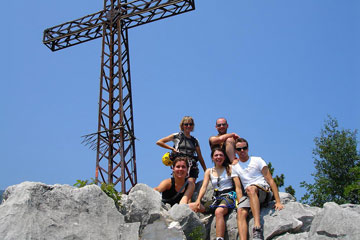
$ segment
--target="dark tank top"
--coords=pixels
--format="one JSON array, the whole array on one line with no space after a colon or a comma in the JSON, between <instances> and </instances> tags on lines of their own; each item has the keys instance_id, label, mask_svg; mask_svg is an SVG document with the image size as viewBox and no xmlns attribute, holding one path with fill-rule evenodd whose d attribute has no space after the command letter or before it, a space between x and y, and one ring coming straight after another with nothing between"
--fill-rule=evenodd
<instances>
[{"instance_id":1,"label":"dark tank top","mask_svg":"<svg viewBox=\"0 0 360 240\"><path fill-rule=\"evenodd\" d=\"M183 196L186 191L187 187L188 187L187 183L188 183L187 181L185 182L186 186L182 193L178 193L175 188L175 179L173 178L171 178L171 187L169 190L165 190L162 194L162 202L167 203L168 203L172 206L177 203L179 203ZM175 195L178 194L177 196ZM173 197L176 196L175 198Z\"/></svg>"}]
</instances>

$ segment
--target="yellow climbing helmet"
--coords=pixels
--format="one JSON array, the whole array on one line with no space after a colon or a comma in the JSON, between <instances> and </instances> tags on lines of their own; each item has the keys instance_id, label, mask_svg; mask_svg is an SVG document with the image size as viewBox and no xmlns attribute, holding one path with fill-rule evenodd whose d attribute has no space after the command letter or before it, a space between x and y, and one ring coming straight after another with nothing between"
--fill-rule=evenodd
<instances>
[{"instance_id":1,"label":"yellow climbing helmet","mask_svg":"<svg viewBox=\"0 0 360 240\"><path fill-rule=\"evenodd\" d=\"M172 166L173 162L170 158L170 153L168 152L164 154L162 158L162 161L165 166Z\"/></svg>"}]
</instances>

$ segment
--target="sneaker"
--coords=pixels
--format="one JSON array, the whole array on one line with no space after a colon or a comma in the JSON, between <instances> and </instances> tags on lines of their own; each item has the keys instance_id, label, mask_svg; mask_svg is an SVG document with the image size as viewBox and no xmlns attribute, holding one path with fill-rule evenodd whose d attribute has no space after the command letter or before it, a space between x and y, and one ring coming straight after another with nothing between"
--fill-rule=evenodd
<instances>
[{"instance_id":1,"label":"sneaker","mask_svg":"<svg viewBox=\"0 0 360 240\"><path fill-rule=\"evenodd\" d=\"M263 231L262 227L256 228L254 226L253 231L253 240L264 240L263 233Z\"/></svg>"}]
</instances>

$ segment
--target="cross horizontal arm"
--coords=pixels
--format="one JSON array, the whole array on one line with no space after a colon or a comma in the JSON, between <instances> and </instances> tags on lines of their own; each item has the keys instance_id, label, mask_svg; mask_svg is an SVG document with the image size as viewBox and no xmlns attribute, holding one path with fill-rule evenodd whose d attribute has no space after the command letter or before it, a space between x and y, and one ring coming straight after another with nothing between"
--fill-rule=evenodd
<instances>
[{"instance_id":1,"label":"cross horizontal arm","mask_svg":"<svg viewBox=\"0 0 360 240\"><path fill-rule=\"evenodd\" d=\"M186 12L194 10L195 8L194 0L136 0L131 2L121 5L121 18L124 22L124 25L128 28L136 27L137 26L169 17Z\"/></svg>"},{"instance_id":2,"label":"cross horizontal arm","mask_svg":"<svg viewBox=\"0 0 360 240\"><path fill-rule=\"evenodd\" d=\"M195 9L194 0L136 0L131 2L122 4L119 11L118 8L114 14L107 10L100 11L72 21L49 28L44 31L43 42L47 47L53 51L55 51L102 37L103 31L102 33L103 24L114 18L113 20L119 17L122 21L122 28L131 28L151 22L186 12L190 11Z\"/></svg>"},{"instance_id":3,"label":"cross horizontal arm","mask_svg":"<svg viewBox=\"0 0 360 240\"><path fill-rule=\"evenodd\" d=\"M98 38L102 37L102 27L103 23L106 19L104 10L96 13L59 25L44 30L43 43L49 48L53 51L55 51L71 46L75 45Z\"/></svg>"}]
</instances>

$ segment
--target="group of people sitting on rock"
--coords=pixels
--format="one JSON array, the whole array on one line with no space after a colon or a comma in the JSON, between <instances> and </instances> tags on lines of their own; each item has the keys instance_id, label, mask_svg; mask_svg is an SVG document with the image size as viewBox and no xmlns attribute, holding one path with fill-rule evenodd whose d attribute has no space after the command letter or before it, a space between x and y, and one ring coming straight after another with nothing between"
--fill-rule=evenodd
<instances>
[{"instance_id":1,"label":"group of people sitting on rock","mask_svg":"<svg viewBox=\"0 0 360 240\"><path fill-rule=\"evenodd\" d=\"M260 157L248 156L249 146L248 142L235 133L227 133L228 125L226 118L220 118L216 120L216 128L219 135L208 138L211 150L211 157L214 164L214 168L207 168L201 152L198 140L189 134L194 130L195 124L193 118L189 116L185 116L180 123L180 132L172 134L157 141L157 145L172 151L172 177L164 180L154 189L162 193L162 202L169 203L172 207L175 203L184 204L189 204L189 206L194 212L211 213L215 214L216 224L216 240L223 240L225 233L225 217L231 209L237 209L237 223L240 240L247 239L248 233L247 217L250 209L254 219L253 235L253 239L263 239L263 230L260 219L260 206L275 198L275 209L279 210L283 209L280 199L277 186L273 179L265 161ZM197 198L195 202L190 202L195 189L195 183L199 173L198 161L205 172L203 182ZM213 200L206 202L201 202L206 192L209 182L211 182L214 192ZM175 144L172 146L166 144L171 141Z\"/></svg>"}]
</instances>

